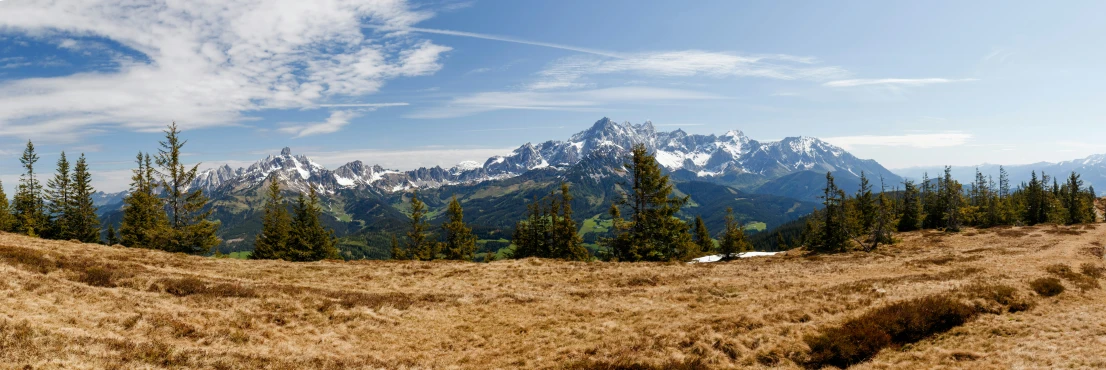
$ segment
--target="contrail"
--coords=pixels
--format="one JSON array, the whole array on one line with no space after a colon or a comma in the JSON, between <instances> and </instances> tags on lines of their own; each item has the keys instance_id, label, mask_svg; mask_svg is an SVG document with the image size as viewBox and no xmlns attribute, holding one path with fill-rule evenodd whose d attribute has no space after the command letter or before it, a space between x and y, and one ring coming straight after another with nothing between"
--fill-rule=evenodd
<instances>
[{"instance_id":1,"label":"contrail","mask_svg":"<svg viewBox=\"0 0 1106 370\"><path fill-rule=\"evenodd\" d=\"M405 28L397 29L397 31L404 31L445 35L476 38L490 40L546 47L572 51L622 59L624 56L614 52L572 46L559 44L525 40L510 37L459 31L437 29L417 28Z\"/></svg>"}]
</instances>

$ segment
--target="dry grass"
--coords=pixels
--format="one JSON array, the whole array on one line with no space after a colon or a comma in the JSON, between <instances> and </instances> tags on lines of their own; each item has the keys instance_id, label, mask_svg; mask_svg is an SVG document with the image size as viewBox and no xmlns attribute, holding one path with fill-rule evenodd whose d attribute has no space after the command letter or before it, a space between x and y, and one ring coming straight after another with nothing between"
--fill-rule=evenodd
<instances>
[{"instance_id":1,"label":"dry grass","mask_svg":"<svg viewBox=\"0 0 1106 370\"><path fill-rule=\"evenodd\" d=\"M340 262L296 263L218 259L0 235L0 368L149 368L153 367L226 368L527 368L614 369L803 367L834 363L813 361L836 341L808 341L820 337L861 338L870 330L874 345L852 361L855 368L1106 368L1106 320L1106 290L1097 287L1102 276L1101 250L1106 228L1080 228L1075 232L1044 226L946 234L929 232L898 235L904 242L874 252L810 257L793 254L714 264L609 264L538 260L500 261L489 264L434 262ZM1030 281L1051 277L1068 291L1052 297L1041 297L1030 288ZM916 310L922 306L948 308L934 311ZM879 325L848 324L866 320Z\"/></svg>"}]
</instances>

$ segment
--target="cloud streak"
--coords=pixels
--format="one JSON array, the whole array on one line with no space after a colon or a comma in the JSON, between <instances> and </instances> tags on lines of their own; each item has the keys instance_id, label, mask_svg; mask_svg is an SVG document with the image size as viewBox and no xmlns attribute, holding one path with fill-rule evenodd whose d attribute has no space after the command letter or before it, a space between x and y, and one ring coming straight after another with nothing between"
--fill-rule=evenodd
<instances>
[{"instance_id":1,"label":"cloud streak","mask_svg":"<svg viewBox=\"0 0 1106 370\"><path fill-rule=\"evenodd\" d=\"M598 89L555 92L537 91L510 91L482 92L455 98L444 105L408 115L407 118L435 119L440 118L452 118L499 110L556 110L579 111L598 111L603 105L617 103L645 103L661 101L681 101L726 99L716 95L686 90L646 87L617 87Z\"/></svg>"},{"instance_id":2,"label":"cloud streak","mask_svg":"<svg viewBox=\"0 0 1106 370\"><path fill-rule=\"evenodd\" d=\"M602 50L552 43L527 40L512 37L450 30L410 27L396 29L380 28L381 30L390 31L409 32L435 34L453 36L474 38L497 41L559 49L614 58L622 58L623 56L619 53Z\"/></svg>"},{"instance_id":3,"label":"cloud streak","mask_svg":"<svg viewBox=\"0 0 1106 370\"><path fill-rule=\"evenodd\" d=\"M829 87L847 87L870 86L905 86L909 87L962 82L971 82L979 80L972 78L959 79L937 78L918 78L914 79L894 78L887 78L883 79L852 79L829 81L822 85Z\"/></svg>"},{"instance_id":4,"label":"cloud streak","mask_svg":"<svg viewBox=\"0 0 1106 370\"><path fill-rule=\"evenodd\" d=\"M953 132L908 134L902 135L868 135L833 137L824 138L823 140L848 150L858 147L865 146L898 147L920 148L924 149L929 148L949 147L966 145L974 136L965 132Z\"/></svg>"}]
</instances>

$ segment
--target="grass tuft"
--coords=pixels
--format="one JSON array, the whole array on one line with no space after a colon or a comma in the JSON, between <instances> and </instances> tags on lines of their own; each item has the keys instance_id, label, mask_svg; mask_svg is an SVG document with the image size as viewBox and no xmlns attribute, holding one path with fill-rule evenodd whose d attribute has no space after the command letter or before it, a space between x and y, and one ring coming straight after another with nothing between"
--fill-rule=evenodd
<instances>
[{"instance_id":1,"label":"grass tuft","mask_svg":"<svg viewBox=\"0 0 1106 370\"><path fill-rule=\"evenodd\" d=\"M1059 279L1048 277L1046 278L1041 278L1034 280L1030 283L1030 287L1041 296L1050 297L1058 295L1064 292L1065 290Z\"/></svg>"}]
</instances>

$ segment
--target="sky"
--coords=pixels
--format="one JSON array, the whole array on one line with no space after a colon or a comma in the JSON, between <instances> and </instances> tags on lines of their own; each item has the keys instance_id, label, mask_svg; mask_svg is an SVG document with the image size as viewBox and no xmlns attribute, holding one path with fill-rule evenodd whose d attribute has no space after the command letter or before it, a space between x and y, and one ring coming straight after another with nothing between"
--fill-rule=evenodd
<instances>
[{"instance_id":1,"label":"sky","mask_svg":"<svg viewBox=\"0 0 1106 370\"><path fill-rule=\"evenodd\" d=\"M568 138L603 117L638 123L650 120L660 129L717 135L736 128L756 140L770 141L792 136L816 136L890 168L939 165L1014 164L1075 159L1106 152L1106 85L1105 2L928 1L924 2L843 1L837 2L753 1L610 1L199 0L0 0L0 178L10 190L22 171L18 158L29 139L39 152L38 173L51 173L60 152L87 156L98 190L125 190L136 152L156 151L163 127L174 121L184 130L186 162L243 167L287 146L332 169L355 159L396 169L453 164L506 153L524 143Z\"/></svg>"}]
</instances>

